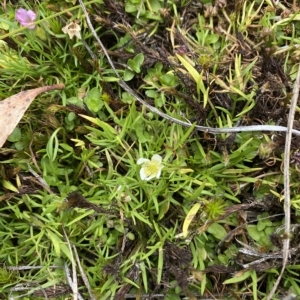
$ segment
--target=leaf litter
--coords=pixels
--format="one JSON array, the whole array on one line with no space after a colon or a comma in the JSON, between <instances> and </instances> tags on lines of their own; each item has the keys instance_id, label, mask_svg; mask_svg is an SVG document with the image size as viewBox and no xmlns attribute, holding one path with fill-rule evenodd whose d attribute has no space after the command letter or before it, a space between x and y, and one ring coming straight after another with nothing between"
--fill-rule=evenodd
<instances>
[{"instance_id":1,"label":"leaf litter","mask_svg":"<svg viewBox=\"0 0 300 300\"><path fill-rule=\"evenodd\" d=\"M0 137L0 147L2 147L10 134L11 134L22 118L24 114L34 99L40 94L49 91L59 89L64 89L64 84L56 84L51 86L45 86L29 90L23 91L8 98L0 101L0 130L1 128Z\"/></svg>"}]
</instances>

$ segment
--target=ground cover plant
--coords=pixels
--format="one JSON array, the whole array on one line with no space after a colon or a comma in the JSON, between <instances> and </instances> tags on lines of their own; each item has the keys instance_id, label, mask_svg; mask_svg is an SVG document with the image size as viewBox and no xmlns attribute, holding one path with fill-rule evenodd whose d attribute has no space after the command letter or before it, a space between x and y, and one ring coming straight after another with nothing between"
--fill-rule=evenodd
<instances>
[{"instance_id":1,"label":"ground cover plant","mask_svg":"<svg viewBox=\"0 0 300 300\"><path fill-rule=\"evenodd\" d=\"M298 99L297 84L299 47L300 15L297 1L227 1L149 0L35 1L3 1L0 16L0 110L1 137L13 116L18 115L18 123L0 149L0 234L2 241L0 252L0 299L241 299L295 299L300 295L299 222L299 108L296 104L290 155L285 144L289 113L294 99ZM28 109L23 104L22 91L55 85L61 89L35 94ZM290 203L286 202L284 156L289 154ZM273 296L272 289L282 269L282 278ZM290 230L286 233L285 220L291 218ZM283 253L286 241L290 243L289 250ZM287 258L285 269L283 257L286 252ZM17 98L18 107L11 102Z\"/></svg>"}]
</instances>

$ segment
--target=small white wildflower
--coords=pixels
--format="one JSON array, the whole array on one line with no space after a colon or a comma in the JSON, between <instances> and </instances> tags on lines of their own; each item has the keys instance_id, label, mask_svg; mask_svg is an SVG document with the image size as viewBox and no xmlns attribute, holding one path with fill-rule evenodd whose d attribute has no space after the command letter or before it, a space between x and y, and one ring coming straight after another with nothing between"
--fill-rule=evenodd
<instances>
[{"instance_id":1,"label":"small white wildflower","mask_svg":"<svg viewBox=\"0 0 300 300\"><path fill-rule=\"evenodd\" d=\"M124 192L118 193L119 195L116 196L117 199L121 201L126 203L131 201L131 197L127 194ZM124 186L120 185L117 188L117 192L120 192L123 187Z\"/></svg>"},{"instance_id":2,"label":"small white wildflower","mask_svg":"<svg viewBox=\"0 0 300 300\"><path fill-rule=\"evenodd\" d=\"M125 193L123 191L121 195L121 200L126 203L130 202L131 201L131 197Z\"/></svg>"},{"instance_id":3,"label":"small white wildflower","mask_svg":"<svg viewBox=\"0 0 300 300\"><path fill-rule=\"evenodd\" d=\"M155 177L158 178L160 177L162 168L164 167L162 163L162 158L160 155L156 154L152 156L151 161L148 159L143 158L139 158L137 162L138 165L142 165L140 172L140 176L142 180L150 180Z\"/></svg>"},{"instance_id":4,"label":"small white wildflower","mask_svg":"<svg viewBox=\"0 0 300 300\"><path fill-rule=\"evenodd\" d=\"M61 29L64 33L69 35L70 39L71 39L75 36L79 39L81 39L81 32L80 34L81 29L79 25L77 23L73 22L70 23Z\"/></svg>"}]
</instances>

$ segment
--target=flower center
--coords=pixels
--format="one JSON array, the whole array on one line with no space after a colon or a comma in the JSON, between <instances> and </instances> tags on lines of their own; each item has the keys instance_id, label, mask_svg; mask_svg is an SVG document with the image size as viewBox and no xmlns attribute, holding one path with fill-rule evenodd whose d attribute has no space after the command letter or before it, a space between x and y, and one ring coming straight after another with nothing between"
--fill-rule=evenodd
<instances>
[{"instance_id":1,"label":"flower center","mask_svg":"<svg viewBox=\"0 0 300 300\"><path fill-rule=\"evenodd\" d=\"M149 176L157 173L159 168L158 167L159 163L157 162L150 161L145 164L145 172L148 178L148 176Z\"/></svg>"}]
</instances>

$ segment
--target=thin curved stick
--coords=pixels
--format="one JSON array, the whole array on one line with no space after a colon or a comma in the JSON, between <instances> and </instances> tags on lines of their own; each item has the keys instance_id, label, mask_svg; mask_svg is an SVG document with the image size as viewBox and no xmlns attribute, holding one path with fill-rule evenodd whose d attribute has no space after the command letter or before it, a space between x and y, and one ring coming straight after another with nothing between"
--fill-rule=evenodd
<instances>
[{"instance_id":1,"label":"thin curved stick","mask_svg":"<svg viewBox=\"0 0 300 300\"><path fill-rule=\"evenodd\" d=\"M275 283L266 300L271 300L277 289L282 277L286 267L289 255L289 249L290 241L289 237L290 231L290 176L289 172L290 166L290 153L292 133L292 128L294 120L294 116L299 95L300 81L300 65L299 63L297 77L294 86L293 92L293 96L291 100L290 110L288 120L288 124L286 137L284 157L284 196L285 196L284 200L285 222L285 233L286 237L283 241L283 248L282 259L283 257L282 265L282 269Z\"/></svg>"}]
</instances>

